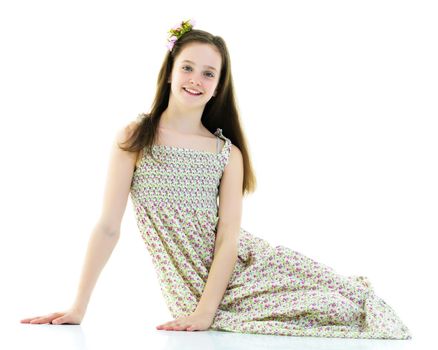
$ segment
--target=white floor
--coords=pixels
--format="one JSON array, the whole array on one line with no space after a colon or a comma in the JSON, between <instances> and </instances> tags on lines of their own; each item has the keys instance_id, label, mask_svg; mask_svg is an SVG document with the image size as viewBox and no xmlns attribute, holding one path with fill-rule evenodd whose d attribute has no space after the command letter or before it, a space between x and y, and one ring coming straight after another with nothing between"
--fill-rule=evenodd
<instances>
[{"instance_id":1,"label":"white floor","mask_svg":"<svg viewBox=\"0 0 438 350\"><path fill-rule=\"evenodd\" d=\"M3 325L0 330L0 349L32 349L57 350L124 349L131 350L138 349L171 350L200 349L204 350L215 349L249 349L253 350L262 349L297 349L302 350L315 349L331 349L335 350L350 349L372 350L385 349L421 349L419 338L408 340L351 339L262 335L212 331L193 332L175 331L158 331L149 326L125 323L120 324L80 325L33 325L16 323Z\"/></svg>"}]
</instances>

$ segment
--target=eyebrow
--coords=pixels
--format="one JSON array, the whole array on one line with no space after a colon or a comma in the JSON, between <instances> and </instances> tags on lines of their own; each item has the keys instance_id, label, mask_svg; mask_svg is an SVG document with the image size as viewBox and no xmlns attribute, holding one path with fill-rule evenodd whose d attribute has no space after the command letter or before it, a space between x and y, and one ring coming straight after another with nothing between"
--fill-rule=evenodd
<instances>
[{"instance_id":1,"label":"eyebrow","mask_svg":"<svg viewBox=\"0 0 438 350\"><path fill-rule=\"evenodd\" d=\"M203 66L211 69L217 71L216 68L213 67L208 65ZM193 61L188 60L185 60L181 62L186 62L196 65Z\"/></svg>"}]
</instances>

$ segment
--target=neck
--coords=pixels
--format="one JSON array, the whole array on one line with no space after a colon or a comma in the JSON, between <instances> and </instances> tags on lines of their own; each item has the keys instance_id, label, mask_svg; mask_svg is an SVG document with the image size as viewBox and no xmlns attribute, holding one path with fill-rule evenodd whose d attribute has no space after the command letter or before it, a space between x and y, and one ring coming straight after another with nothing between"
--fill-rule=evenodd
<instances>
[{"instance_id":1,"label":"neck","mask_svg":"<svg viewBox=\"0 0 438 350\"><path fill-rule=\"evenodd\" d=\"M166 110L162 113L159 124L159 127L170 129L184 133L193 134L198 133L204 129L201 120L203 109L197 109L189 110L185 109L183 110L169 105Z\"/></svg>"}]
</instances>

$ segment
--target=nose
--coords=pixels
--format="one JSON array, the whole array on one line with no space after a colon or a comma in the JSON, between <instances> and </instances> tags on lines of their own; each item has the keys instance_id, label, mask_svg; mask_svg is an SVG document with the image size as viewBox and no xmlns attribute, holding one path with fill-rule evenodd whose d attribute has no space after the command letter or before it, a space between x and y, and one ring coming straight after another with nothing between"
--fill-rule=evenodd
<instances>
[{"instance_id":1,"label":"nose","mask_svg":"<svg viewBox=\"0 0 438 350\"><path fill-rule=\"evenodd\" d=\"M191 78L190 77L189 82L192 84L197 85L199 86L200 84L201 86L200 81L199 79Z\"/></svg>"}]
</instances>

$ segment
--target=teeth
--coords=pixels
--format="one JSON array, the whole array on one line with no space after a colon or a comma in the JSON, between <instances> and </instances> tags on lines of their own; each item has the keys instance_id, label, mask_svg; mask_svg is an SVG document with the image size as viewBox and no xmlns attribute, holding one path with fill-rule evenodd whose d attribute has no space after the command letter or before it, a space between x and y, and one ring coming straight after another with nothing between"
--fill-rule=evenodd
<instances>
[{"instance_id":1,"label":"teeth","mask_svg":"<svg viewBox=\"0 0 438 350\"><path fill-rule=\"evenodd\" d=\"M201 93L194 90L193 90L186 88L185 89L185 90L191 93L196 94L201 94Z\"/></svg>"}]
</instances>

